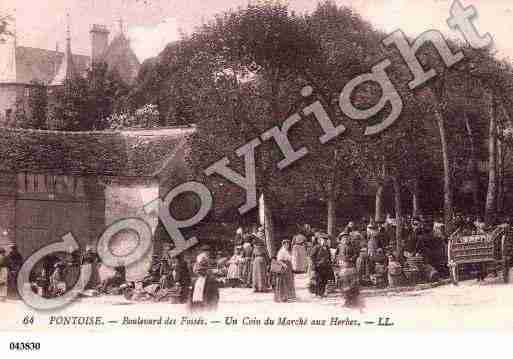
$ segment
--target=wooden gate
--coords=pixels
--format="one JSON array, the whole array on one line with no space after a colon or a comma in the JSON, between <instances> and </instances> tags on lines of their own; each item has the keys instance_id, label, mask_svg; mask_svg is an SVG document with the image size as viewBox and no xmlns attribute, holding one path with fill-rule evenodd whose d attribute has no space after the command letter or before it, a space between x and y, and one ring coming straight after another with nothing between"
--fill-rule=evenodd
<instances>
[{"instance_id":1,"label":"wooden gate","mask_svg":"<svg viewBox=\"0 0 513 359\"><path fill-rule=\"evenodd\" d=\"M35 200L18 200L16 206L16 241L22 254L28 256L47 244L53 243L62 240L62 237L70 231L79 243L86 243L89 232L88 223L89 213L87 204L79 202L47 201Z\"/></svg>"},{"instance_id":2,"label":"wooden gate","mask_svg":"<svg viewBox=\"0 0 513 359\"><path fill-rule=\"evenodd\" d=\"M65 234L71 232L75 238L82 246L90 242L90 203L83 190L83 185L78 178L59 176L19 174L18 179L15 214L16 232L16 242L22 254L25 258L46 245L60 241Z\"/></svg>"}]
</instances>

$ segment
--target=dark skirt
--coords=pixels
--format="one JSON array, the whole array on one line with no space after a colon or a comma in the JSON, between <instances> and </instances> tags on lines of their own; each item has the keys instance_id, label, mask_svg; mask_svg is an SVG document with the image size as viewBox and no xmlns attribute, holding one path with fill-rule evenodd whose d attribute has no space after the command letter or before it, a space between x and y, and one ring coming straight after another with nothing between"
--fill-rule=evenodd
<instances>
[{"instance_id":1,"label":"dark skirt","mask_svg":"<svg viewBox=\"0 0 513 359\"><path fill-rule=\"evenodd\" d=\"M209 275L206 280L203 295L203 300L200 302L193 302L193 298L194 288L196 284L196 280L193 282L192 289L188 294L189 296L188 307L191 312L196 312L211 311L216 310L218 305L219 299L219 286L217 280Z\"/></svg>"},{"instance_id":2,"label":"dark skirt","mask_svg":"<svg viewBox=\"0 0 513 359\"><path fill-rule=\"evenodd\" d=\"M266 262L264 257L255 257L252 266L252 285L254 290L259 292L266 291L268 287L268 278L267 273Z\"/></svg>"},{"instance_id":3,"label":"dark skirt","mask_svg":"<svg viewBox=\"0 0 513 359\"><path fill-rule=\"evenodd\" d=\"M294 274L292 270L292 264L289 260L285 262L280 262L286 265L286 269L284 273L276 274L275 279L274 298L275 302L287 302L296 298L294 282Z\"/></svg>"}]
</instances>

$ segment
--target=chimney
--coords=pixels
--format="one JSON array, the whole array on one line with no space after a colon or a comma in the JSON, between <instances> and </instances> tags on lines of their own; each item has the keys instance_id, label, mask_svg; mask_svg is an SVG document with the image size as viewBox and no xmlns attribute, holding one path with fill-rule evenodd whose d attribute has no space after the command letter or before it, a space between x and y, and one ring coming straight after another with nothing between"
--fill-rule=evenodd
<instances>
[{"instance_id":1,"label":"chimney","mask_svg":"<svg viewBox=\"0 0 513 359\"><path fill-rule=\"evenodd\" d=\"M109 32L106 26L102 25L94 24L92 27L90 32L91 36L91 46L92 50L91 59L93 63L101 60L102 56L106 50L108 45L108 40Z\"/></svg>"}]
</instances>

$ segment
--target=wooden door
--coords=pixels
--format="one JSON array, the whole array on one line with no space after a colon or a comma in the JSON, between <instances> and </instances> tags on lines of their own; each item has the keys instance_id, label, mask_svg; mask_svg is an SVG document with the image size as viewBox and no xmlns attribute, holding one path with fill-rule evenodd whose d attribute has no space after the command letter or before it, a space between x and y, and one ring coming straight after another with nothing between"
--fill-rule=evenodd
<instances>
[{"instance_id":1,"label":"wooden door","mask_svg":"<svg viewBox=\"0 0 513 359\"><path fill-rule=\"evenodd\" d=\"M16 206L16 241L23 256L27 257L44 246L61 240L64 235L70 232L79 243L83 244L88 241L89 227L89 213L87 203L83 202L74 202L43 200L27 200L18 200Z\"/></svg>"}]
</instances>

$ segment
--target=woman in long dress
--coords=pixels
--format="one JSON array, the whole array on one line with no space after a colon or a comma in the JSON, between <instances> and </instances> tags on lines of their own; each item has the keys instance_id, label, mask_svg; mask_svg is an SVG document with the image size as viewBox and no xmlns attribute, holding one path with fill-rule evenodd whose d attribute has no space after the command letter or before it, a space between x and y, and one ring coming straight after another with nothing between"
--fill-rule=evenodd
<instances>
[{"instance_id":1,"label":"woman in long dress","mask_svg":"<svg viewBox=\"0 0 513 359\"><path fill-rule=\"evenodd\" d=\"M244 259L242 253L242 249L240 246L236 246L234 251L234 255L232 256L228 262L227 279L229 286L234 287L239 285L242 283L244 267Z\"/></svg>"},{"instance_id":2,"label":"woman in long dress","mask_svg":"<svg viewBox=\"0 0 513 359\"><path fill-rule=\"evenodd\" d=\"M268 276L267 272L268 258L266 254L265 248L262 246L255 246L253 253L254 257L252 267L252 285L255 292L263 292L267 291L268 285Z\"/></svg>"},{"instance_id":3,"label":"woman in long dress","mask_svg":"<svg viewBox=\"0 0 513 359\"><path fill-rule=\"evenodd\" d=\"M6 261L5 252L4 248L0 248L0 302L3 301L7 300L8 278L8 269Z\"/></svg>"},{"instance_id":4,"label":"woman in long dress","mask_svg":"<svg viewBox=\"0 0 513 359\"><path fill-rule=\"evenodd\" d=\"M55 297L64 295L66 291L66 283L64 280L64 273L63 275L64 264L63 262L59 262L54 265L54 270L50 278L50 292L52 297Z\"/></svg>"},{"instance_id":5,"label":"woman in long dress","mask_svg":"<svg viewBox=\"0 0 513 359\"><path fill-rule=\"evenodd\" d=\"M351 261L344 261L338 277L338 284L340 292L344 300L344 306L349 307L353 307L358 305L358 299L360 290L359 285L359 277L356 269Z\"/></svg>"},{"instance_id":6,"label":"woman in long dress","mask_svg":"<svg viewBox=\"0 0 513 359\"><path fill-rule=\"evenodd\" d=\"M212 311L217 309L220 297L219 292L219 285L209 268L209 258L208 257L198 258L194 266L193 271L197 276L192 285L192 290L189 296L188 308L192 313L197 312Z\"/></svg>"},{"instance_id":7,"label":"woman in long dress","mask_svg":"<svg viewBox=\"0 0 513 359\"><path fill-rule=\"evenodd\" d=\"M279 264L283 267L283 271L280 273L276 273L276 280L274 296L274 300L277 302L287 302L295 299L296 298L294 282L294 274L292 268L292 263L291 244L289 240L283 240L281 249L278 252L276 259Z\"/></svg>"},{"instance_id":8,"label":"woman in long dress","mask_svg":"<svg viewBox=\"0 0 513 359\"><path fill-rule=\"evenodd\" d=\"M305 273L307 269L307 261L306 250L305 246L306 238L302 234L298 234L293 238L292 257L292 266L294 273Z\"/></svg>"},{"instance_id":9,"label":"woman in long dress","mask_svg":"<svg viewBox=\"0 0 513 359\"><path fill-rule=\"evenodd\" d=\"M252 242L253 240L252 235L245 235L244 242L242 246L242 256L244 260L243 263L242 281L247 288L251 288L252 287L251 283L252 279L252 267L253 247Z\"/></svg>"},{"instance_id":10,"label":"woman in long dress","mask_svg":"<svg viewBox=\"0 0 513 359\"><path fill-rule=\"evenodd\" d=\"M100 273L100 269L101 261L99 255L97 254L92 246L87 246L84 255L82 259L82 266L91 265L92 272L91 276L85 286L85 289L95 289L101 282Z\"/></svg>"}]
</instances>

